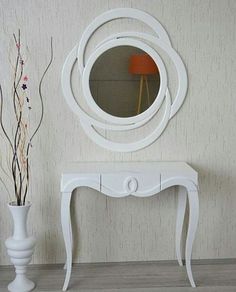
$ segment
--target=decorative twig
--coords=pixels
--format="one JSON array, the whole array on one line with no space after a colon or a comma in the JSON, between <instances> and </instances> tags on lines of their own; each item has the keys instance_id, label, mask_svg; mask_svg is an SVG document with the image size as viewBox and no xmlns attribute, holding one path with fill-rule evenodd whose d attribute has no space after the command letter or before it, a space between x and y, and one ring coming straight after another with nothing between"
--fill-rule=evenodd
<instances>
[{"instance_id":1,"label":"decorative twig","mask_svg":"<svg viewBox=\"0 0 236 292\"><path fill-rule=\"evenodd\" d=\"M23 74L23 62L20 50L21 43L20 34L20 30L18 30L18 42L14 33L13 35L15 42L15 44L17 48L17 57L15 69L14 78L13 86L14 90L13 99L14 109L16 117L17 121L18 120L16 106L16 97L17 95L18 103L20 103L20 98L18 94L17 89L18 87ZM20 60L20 75L17 81L16 83L16 81L18 69L19 63Z\"/></svg>"},{"instance_id":2,"label":"decorative twig","mask_svg":"<svg viewBox=\"0 0 236 292\"><path fill-rule=\"evenodd\" d=\"M28 79L27 75L24 75L24 61L21 52L21 35L19 29L17 38L14 33L13 36L17 52L14 69L14 75L12 96L14 112L14 115L16 119L16 124L13 130L12 140L7 132L7 131L3 122L3 108L4 99L1 84L0 87L0 125L4 135L6 138L10 146L10 150L11 164L7 163L8 169L10 166L11 175L13 182L14 189L17 205L25 205L27 193L29 188L30 170L29 159L30 149L32 146L33 139L41 126L44 114L44 106L42 94L42 86L44 78L53 60L53 48L52 37L50 43L51 55L50 60L40 80L38 90L41 106L41 112L39 121L31 136L28 135L29 131L29 119L30 115L26 118L24 109L27 105L28 114L30 112L31 108L28 95L26 95L27 91L27 83ZM0 177L0 183L1 181L9 194L7 187L3 179ZM3 167L0 163L0 169Z\"/></svg>"},{"instance_id":3,"label":"decorative twig","mask_svg":"<svg viewBox=\"0 0 236 292\"><path fill-rule=\"evenodd\" d=\"M53 59L53 40L51 36L50 50L51 48L51 55L50 60L41 78L39 85L39 90L38 90L41 103L41 116L38 125L30 138L27 146L26 159L26 174L27 182L26 186L25 191L23 202L25 204L26 197L29 185L29 157L30 147L32 147L32 141L34 137L38 131L41 125L44 113L44 105L42 95L42 84L45 76L52 63Z\"/></svg>"}]
</instances>

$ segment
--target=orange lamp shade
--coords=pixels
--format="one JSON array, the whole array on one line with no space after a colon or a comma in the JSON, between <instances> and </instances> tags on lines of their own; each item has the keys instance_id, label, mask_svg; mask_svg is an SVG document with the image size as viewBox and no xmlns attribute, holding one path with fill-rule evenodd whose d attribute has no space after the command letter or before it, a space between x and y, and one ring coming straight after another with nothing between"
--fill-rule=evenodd
<instances>
[{"instance_id":1,"label":"orange lamp shade","mask_svg":"<svg viewBox=\"0 0 236 292\"><path fill-rule=\"evenodd\" d=\"M131 74L135 74L146 75L154 74L158 73L158 69L156 64L152 58L147 54L146 53L144 54L135 54L131 55L129 62L129 71Z\"/></svg>"}]
</instances>

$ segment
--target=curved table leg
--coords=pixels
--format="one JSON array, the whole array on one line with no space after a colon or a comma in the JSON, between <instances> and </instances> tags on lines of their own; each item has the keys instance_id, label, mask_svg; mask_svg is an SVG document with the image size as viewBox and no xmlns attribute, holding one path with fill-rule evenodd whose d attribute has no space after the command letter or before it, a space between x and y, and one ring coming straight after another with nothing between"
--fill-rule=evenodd
<instances>
[{"instance_id":1,"label":"curved table leg","mask_svg":"<svg viewBox=\"0 0 236 292\"><path fill-rule=\"evenodd\" d=\"M67 256L66 263L66 276L65 281L63 287L63 291L66 291L68 286L71 274L72 266L72 237L71 220L70 209L71 193L62 193L61 206L61 220L63 235L65 244L66 252L66 258Z\"/></svg>"},{"instance_id":2,"label":"curved table leg","mask_svg":"<svg viewBox=\"0 0 236 292\"><path fill-rule=\"evenodd\" d=\"M181 245L183 226L186 208L187 198L187 191L185 187L181 186L179 186L178 197L177 215L176 226L176 254L178 262L180 266L183 266L182 255L182 245Z\"/></svg>"},{"instance_id":3,"label":"curved table leg","mask_svg":"<svg viewBox=\"0 0 236 292\"><path fill-rule=\"evenodd\" d=\"M194 240L198 222L199 214L199 204L198 191L196 190L194 191L190 190L192 191L188 191L189 211L189 220L187 237L186 244L185 256L186 260L186 266L188 277L192 287L196 287L195 283L193 279L192 271L191 266L191 259L193 242Z\"/></svg>"},{"instance_id":4,"label":"curved table leg","mask_svg":"<svg viewBox=\"0 0 236 292\"><path fill-rule=\"evenodd\" d=\"M72 230L71 219L70 221L70 233L71 247L72 252L73 250L73 241ZM67 269L67 259L64 265L63 269Z\"/></svg>"}]
</instances>

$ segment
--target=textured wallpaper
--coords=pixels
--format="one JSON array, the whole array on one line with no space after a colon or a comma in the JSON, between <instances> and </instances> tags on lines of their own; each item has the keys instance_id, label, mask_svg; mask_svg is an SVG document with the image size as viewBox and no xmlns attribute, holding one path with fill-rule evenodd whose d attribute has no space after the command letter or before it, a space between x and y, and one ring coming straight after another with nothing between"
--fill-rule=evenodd
<instances>
[{"instance_id":1,"label":"textured wallpaper","mask_svg":"<svg viewBox=\"0 0 236 292\"><path fill-rule=\"evenodd\" d=\"M50 36L54 38L54 62L44 83L43 92L45 107L45 114L42 127L32 147L32 180L29 198L33 203L29 218L29 232L35 234L38 240L33 263L59 263L65 261L65 255L60 223L60 178L65 162L72 161L123 161L187 161L199 172L200 194L200 220L193 252L193 258L236 258L236 149L235 125L236 121L235 83L236 63L236 2L216 0L209 1L139 0L89 0L85 1L79 0L64 1L58 0L32 1L26 0L2 0L0 7L0 81L3 86L5 96L10 98L10 84L11 76L9 64L9 55L12 49L12 35L19 27L22 32L22 40L28 47L26 70L28 74L33 108L38 109L37 83L48 60ZM60 76L63 63L69 51L80 38L87 25L98 15L106 10L120 7L130 7L142 9L156 17L163 25L169 34L174 47L180 54L186 64L189 80L189 86L186 100L179 112L170 122L162 137L149 147L134 153L113 153L96 146L84 133L77 118L70 110L63 99L60 81ZM120 199L108 198L97 192L84 188L75 192L72 202L73 225L75 245L75 262L98 262L175 259L174 237L176 210L176 190L172 188L150 198L128 198ZM3 242L11 233L10 215L6 207L8 200L3 188L0 186L0 264L10 264ZM127 30L131 26L145 31L146 27L134 21L123 20L112 23L98 31L90 45L92 49L98 39L115 30ZM174 70L167 73L173 80L171 91L175 90ZM1 134L0 139L1 152L5 153L6 147ZM82 97L81 87L77 91L78 100ZM134 135L142 137L142 130ZM7 121L8 113L3 117Z\"/></svg>"}]
</instances>

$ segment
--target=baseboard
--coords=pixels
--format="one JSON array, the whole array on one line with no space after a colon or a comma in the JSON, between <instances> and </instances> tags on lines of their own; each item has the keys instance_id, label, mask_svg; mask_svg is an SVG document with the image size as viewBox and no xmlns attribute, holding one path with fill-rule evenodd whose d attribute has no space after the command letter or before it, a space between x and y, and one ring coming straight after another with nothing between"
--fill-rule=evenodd
<instances>
[{"instance_id":1,"label":"baseboard","mask_svg":"<svg viewBox=\"0 0 236 292\"><path fill-rule=\"evenodd\" d=\"M115 265L136 265L138 264L143 265L152 264L169 265L173 265L177 264L177 260L160 260L158 261L139 261L117 262L107 262L85 263L74 263L73 265L74 267L78 266L98 266L100 265L104 266ZM192 265L213 265L236 264L236 258L223 258L221 259L193 259L192 261ZM35 269L54 269L58 267L59 269L65 264L61 263L58 263L54 264L50 263L48 264L32 264L31 263L30 268ZM13 268L13 266L11 265L0 265L0 270L9 269Z\"/></svg>"}]
</instances>

